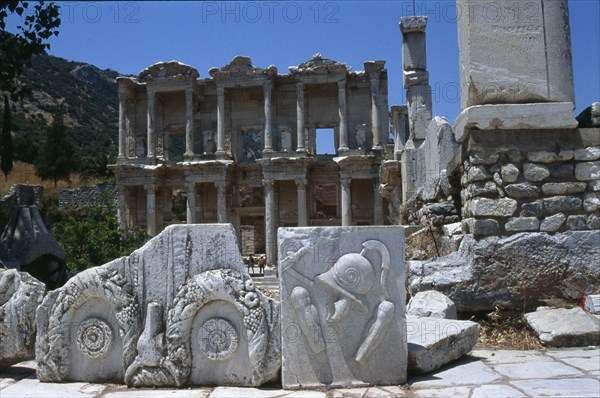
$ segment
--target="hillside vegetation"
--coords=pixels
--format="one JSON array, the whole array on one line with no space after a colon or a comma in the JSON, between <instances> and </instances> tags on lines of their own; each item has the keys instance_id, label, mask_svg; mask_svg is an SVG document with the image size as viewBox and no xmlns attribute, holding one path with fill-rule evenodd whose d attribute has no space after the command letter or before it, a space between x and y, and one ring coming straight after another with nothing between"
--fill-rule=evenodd
<instances>
[{"instance_id":1,"label":"hillside vegetation","mask_svg":"<svg viewBox=\"0 0 600 398\"><path fill-rule=\"evenodd\" d=\"M94 158L102 154L116 154L118 142L118 93L115 78L120 74L112 70L102 70L92 65L70 61L43 53L33 56L31 67L27 68L23 79L31 88L32 92L18 103L11 103L15 159L33 164L44 130L50 121L57 104L62 102L66 107L65 123L68 128L68 136L83 162L87 158Z\"/></svg>"}]
</instances>

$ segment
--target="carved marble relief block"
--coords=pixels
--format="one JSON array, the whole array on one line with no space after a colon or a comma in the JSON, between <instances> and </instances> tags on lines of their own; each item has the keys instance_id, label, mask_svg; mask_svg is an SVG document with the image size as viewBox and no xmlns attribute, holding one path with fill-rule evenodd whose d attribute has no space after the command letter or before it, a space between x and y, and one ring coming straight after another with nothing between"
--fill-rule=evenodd
<instances>
[{"instance_id":1,"label":"carved marble relief block","mask_svg":"<svg viewBox=\"0 0 600 398\"><path fill-rule=\"evenodd\" d=\"M405 300L404 233L402 227L317 227L313 228L280 228L278 234L280 264L282 319L282 386L288 389L327 387L347 387L400 384L406 381L407 358Z\"/></svg>"},{"instance_id":2,"label":"carved marble relief block","mask_svg":"<svg viewBox=\"0 0 600 398\"><path fill-rule=\"evenodd\" d=\"M36 344L36 357L38 364L38 378L42 381L101 381L124 382L131 386L231 385L240 386L256 386L277 379L281 363L280 351L279 304L261 294L254 286L242 263L232 225L215 224L170 226L131 255L80 273L61 288L49 293L37 310L38 334Z\"/></svg>"}]
</instances>

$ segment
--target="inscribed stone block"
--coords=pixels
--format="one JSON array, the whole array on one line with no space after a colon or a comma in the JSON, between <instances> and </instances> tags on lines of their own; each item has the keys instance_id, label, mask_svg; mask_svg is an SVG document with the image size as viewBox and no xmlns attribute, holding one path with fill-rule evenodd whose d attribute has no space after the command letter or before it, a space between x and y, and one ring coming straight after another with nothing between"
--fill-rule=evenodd
<instances>
[{"instance_id":1,"label":"inscribed stone block","mask_svg":"<svg viewBox=\"0 0 600 398\"><path fill-rule=\"evenodd\" d=\"M311 228L280 228L278 233L281 285L282 320L282 384L284 388L353 387L371 385L398 385L406 380L407 358L405 304L404 232L402 227L315 227Z\"/></svg>"}]
</instances>

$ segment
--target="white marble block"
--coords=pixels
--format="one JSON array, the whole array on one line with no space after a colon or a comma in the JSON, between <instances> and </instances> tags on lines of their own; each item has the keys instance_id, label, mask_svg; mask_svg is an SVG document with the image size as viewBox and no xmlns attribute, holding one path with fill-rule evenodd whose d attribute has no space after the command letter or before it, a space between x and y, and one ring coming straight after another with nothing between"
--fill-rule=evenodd
<instances>
[{"instance_id":1,"label":"white marble block","mask_svg":"<svg viewBox=\"0 0 600 398\"><path fill-rule=\"evenodd\" d=\"M287 389L401 384L406 380L407 359L405 301L404 235L403 227L316 227L312 228L280 228L278 234L280 266L282 318L282 386Z\"/></svg>"}]
</instances>

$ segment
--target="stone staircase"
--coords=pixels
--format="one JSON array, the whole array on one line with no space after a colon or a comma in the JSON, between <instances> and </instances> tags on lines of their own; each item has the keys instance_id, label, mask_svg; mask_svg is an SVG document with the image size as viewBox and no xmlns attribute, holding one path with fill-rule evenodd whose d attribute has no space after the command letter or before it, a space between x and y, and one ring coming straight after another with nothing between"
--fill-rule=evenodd
<instances>
[{"instance_id":1,"label":"stone staircase","mask_svg":"<svg viewBox=\"0 0 600 398\"><path fill-rule=\"evenodd\" d=\"M270 297L274 299L279 300L279 279L274 276L263 277L265 276L252 276L252 279L256 288L257 288L264 292Z\"/></svg>"}]
</instances>

